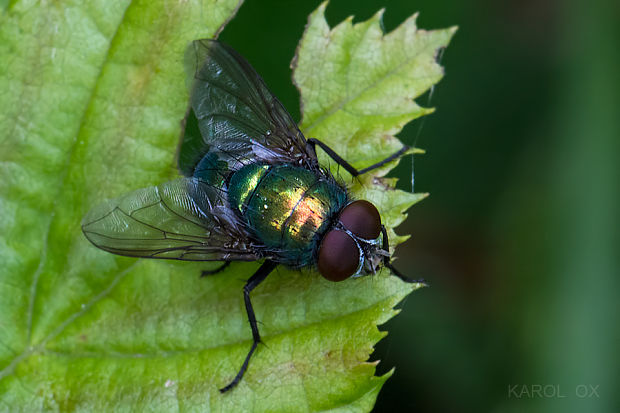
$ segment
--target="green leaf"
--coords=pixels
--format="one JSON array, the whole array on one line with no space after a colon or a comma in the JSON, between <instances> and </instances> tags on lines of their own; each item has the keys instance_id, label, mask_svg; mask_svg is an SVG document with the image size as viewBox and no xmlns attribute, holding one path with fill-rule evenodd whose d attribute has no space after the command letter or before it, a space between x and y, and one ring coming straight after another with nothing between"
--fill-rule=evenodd
<instances>
[{"instance_id":1,"label":"green leaf","mask_svg":"<svg viewBox=\"0 0 620 413\"><path fill-rule=\"evenodd\" d=\"M197 275L209 265L123 258L95 249L80 232L81 217L98 202L141 187L161 183L177 175L173 158L187 101L182 63L184 48L192 39L216 36L241 3L237 0L139 1L98 1L85 3L76 1L54 2L10 1L0 7L0 233L0 398L6 411L72 410L107 411L175 410L272 411L328 410L369 411L386 376L374 377L375 363L366 362L374 344L384 335L375 327L397 313L392 308L413 288L386 274L338 283L325 282L310 270L301 274L280 268L252 293L265 345L259 347L240 386L224 396L217 391L234 376L252 342L240 289L258 265L254 263L235 263L224 273L204 280ZM377 17L352 27L348 21L330 32L323 17L324 4L312 16L300 47L295 78L301 89L304 106L304 131L330 144L360 168L399 146L392 136L409 120L426 112L410 101L442 75L433 58L437 48L446 45L452 31L417 32L411 19L384 38ZM376 201L390 228L403 220L402 212L421 197L393 190L394 180L369 176L352 186L355 195ZM352 96L346 89L320 90L342 75L366 89ZM417 63L391 57L396 48L402 56L426 56ZM335 70L312 74L310 62ZM361 60L364 50L373 56Z\"/></svg>"}]
</instances>

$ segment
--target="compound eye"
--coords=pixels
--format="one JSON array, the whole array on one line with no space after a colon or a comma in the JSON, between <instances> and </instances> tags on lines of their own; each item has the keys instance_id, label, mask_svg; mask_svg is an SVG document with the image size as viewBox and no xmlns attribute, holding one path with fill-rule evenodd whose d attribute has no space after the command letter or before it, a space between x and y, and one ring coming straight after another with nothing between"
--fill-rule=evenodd
<instances>
[{"instance_id":1,"label":"compound eye","mask_svg":"<svg viewBox=\"0 0 620 413\"><path fill-rule=\"evenodd\" d=\"M381 217L376 207L370 202L363 200L358 200L351 203L344 208L339 218L344 227L360 238L368 240L372 240L377 238L381 231Z\"/></svg>"},{"instance_id":2,"label":"compound eye","mask_svg":"<svg viewBox=\"0 0 620 413\"><path fill-rule=\"evenodd\" d=\"M342 281L348 278L355 273L359 265L360 253L357 245L353 239L345 232L340 230L330 230L324 237L318 252L318 269L322 276L328 280L333 281Z\"/></svg>"}]
</instances>

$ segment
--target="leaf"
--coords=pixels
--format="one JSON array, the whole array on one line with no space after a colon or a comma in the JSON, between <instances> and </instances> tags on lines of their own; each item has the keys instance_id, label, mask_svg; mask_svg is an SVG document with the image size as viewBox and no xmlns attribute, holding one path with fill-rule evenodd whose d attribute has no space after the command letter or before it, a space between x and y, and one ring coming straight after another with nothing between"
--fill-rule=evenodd
<instances>
[{"instance_id":1,"label":"leaf","mask_svg":"<svg viewBox=\"0 0 620 413\"><path fill-rule=\"evenodd\" d=\"M234 376L252 342L240 289L258 265L254 263L234 263L225 273L202 280L197 276L207 265L123 258L93 248L81 234L79 222L87 211L102 200L176 177L174 155L187 100L182 63L183 50L190 40L215 36L240 5L237 0L99 2L9 2L0 9L0 152L0 399L6 411L75 410L101 411L184 410L263 411L370 410L386 376L374 378L375 363L366 362L374 344L384 335L375 327L395 314L393 307L413 288L386 274L333 284L321 279L313 271L295 272L280 268L251 295L264 339L239 387L223 396L217 390ZM409 101L433 83L415 81L428 77L438 81L441 73L433 58L437 48L445 46L453 30L417 32L412 19L382 38L378 16L352 27L349 20L330 31L323 17L324 5L312 14L299 50L295 80L300 87L304 106L304 131L325 141L360 168L399 146L393 135L409 120L426 112ZM393 180L368 176L353 186L354 194L377 202L387 225L395 226L405 217L401 213L421 197L393 190ZM331 83L330 72L312 74L310 61L335 70L333 77L347 75L352 86L367 85L363 93L351 95L346 89L316 90ZM406 49L413 54L422 46L424 58L414 65L391 57L394 50ZM376 53L371 60L360 61L364 50ZM400 67L392 79L389 68ZM419 86L405 87L408 78ZM375 76L362 80L360 72Z\"/></svg>"}]
</instances>

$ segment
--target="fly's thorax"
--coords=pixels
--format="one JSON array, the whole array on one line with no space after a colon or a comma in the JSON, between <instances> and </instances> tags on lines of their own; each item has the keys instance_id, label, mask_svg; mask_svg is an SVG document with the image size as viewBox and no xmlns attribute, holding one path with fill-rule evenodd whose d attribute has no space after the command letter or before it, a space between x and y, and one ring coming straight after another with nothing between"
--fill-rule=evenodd
<instances>
[{"instance_id":1,"label":"fly's thorax","mask_svg":"<svg viewBox=\"0 0 620 413\"><path fill-rule=\"evenodd\" d=\"M309 187L300 199L288 219L286 227L283 233L283 245L290 249L314 249L316 244L331 224L332 219L341 208L341 201L345 199L343 191L332 183L325 180L319 180Z\"/></svg>"},{"instance_id":2,"label":"fly's thorax","mask_svg":"<svg viewBox=\"0 0 620 413\"><path fill-rule=\"evenodd\" d=\"M260 184L264 176L268 173L270 166L264 164L254 163L245 166L233 174L230 178L228 185L228 198L231 208L238 212L243 216L248 206L248 202Z\"/></svg>"},{"instance_id":3,"label":"fly's thorax","mask_svg":"<svg viewBox=\"0 0 620 413\"><path fill-rule=\"evenodd\" d=\"M345 191L334 182L308 169L286 165L266 165L254 164L242 168L231 177L229 185L229 199L231 206L239 211L256 237L275 255L284 263L296 266L311 265L318 242L346 202L347 196Z\"/></svg>"}]
</instances>

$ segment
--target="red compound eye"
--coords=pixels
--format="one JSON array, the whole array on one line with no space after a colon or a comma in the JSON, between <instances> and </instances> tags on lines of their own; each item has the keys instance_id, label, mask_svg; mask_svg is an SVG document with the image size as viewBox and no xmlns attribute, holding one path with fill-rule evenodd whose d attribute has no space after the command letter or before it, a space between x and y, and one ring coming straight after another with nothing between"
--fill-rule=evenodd
<instances>
[{"instance_id":1,"label":"red compound eye","mask_svg":"<svg viewBox=\"0 0 620 413\"><path fill-rule=\"evenodd\" d=\"M318 268L322 276L328 280L333 281L342 281L348 278L355 273L359 265L359 250L357 245L353 239L345 232L340 230L330 230L324 237L318 253Z\"/></svg>"},{"instance_id":2,"label":"red compound eye","mask_svg":"<svg viewBox=\"0 0 620 413\"><path fill-rule=\"evenodd\" d=\"M344 208L339 218L344 227L360 238L369 240L377 238L381 231L381 217L376 207L370 202L363 200L358 200L351 203Z\"/></svg>"}]
</instances>

